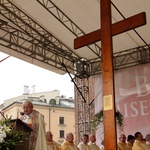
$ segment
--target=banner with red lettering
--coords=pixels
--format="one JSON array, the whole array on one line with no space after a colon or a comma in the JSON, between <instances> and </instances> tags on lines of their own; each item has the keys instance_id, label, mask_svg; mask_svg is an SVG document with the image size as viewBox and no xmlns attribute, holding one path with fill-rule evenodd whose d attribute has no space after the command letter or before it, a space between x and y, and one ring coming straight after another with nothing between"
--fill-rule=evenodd
<instances>
[{"instance_id":1,"label":"banner with red lettering","mask_svg":"<svg viewBox=\"0 0 150 150\"><path fill-rule=\"evenodd\" d=\"M142 133L144 137L148 134L150 133L150 65L149 63L147 64L141 65L124 69L119 70L115 72L114 76L115 80L115 94L116 108L123 114L124 118L124 130L123 132L128 136L129 134L134 135L134 133L138 131ZM102 108L102 88L101 75L98 75L94 77L95 91L95 107L96 113L100 111ZM103 135L103 132L100 128L97 132L100 136L101 140Z\"/></svg>"}]
</instances>

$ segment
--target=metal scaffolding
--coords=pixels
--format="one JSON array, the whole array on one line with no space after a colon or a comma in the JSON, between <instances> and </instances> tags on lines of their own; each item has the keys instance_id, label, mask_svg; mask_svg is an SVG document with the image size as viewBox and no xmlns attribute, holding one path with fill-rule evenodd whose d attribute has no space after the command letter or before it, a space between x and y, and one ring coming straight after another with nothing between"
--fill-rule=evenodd
<instances>
[{"instance_id":1,"label":"metal scaffolding","mask_svg":"<svg viewBox=\"0 0 150 150\"><path fill-rule=\"evenodd\" d=\"M94 95L93 95L94 93L92 85L92 78L90 77L88 78L75 78L75 80L79 88L79 89L82 93L86 101L84 101L82 97L78 91L79 90L75 90L75 114L76 130L76 134L77 140L76 138L76 143L79 143L83 134L89 134L93 131L91 131L90 122L91 117L94 115L94 104L92 100L93 100Z\"/></svg>"}]
</instances>

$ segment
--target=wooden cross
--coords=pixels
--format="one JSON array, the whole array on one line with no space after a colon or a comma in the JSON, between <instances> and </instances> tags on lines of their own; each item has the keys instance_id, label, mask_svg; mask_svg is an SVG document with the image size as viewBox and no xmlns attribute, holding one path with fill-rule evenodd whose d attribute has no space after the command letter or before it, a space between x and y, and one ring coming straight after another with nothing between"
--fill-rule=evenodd
<instances>
[{"instance_id":1,"label":"wooden cross","mask_svg":"<svg viewBox=\"0 0 150 150\"><path fill-rule=\"evenodd\" d=\"M111 19L111 0L101 0L101 29L98 30L81 37L75 39L74 42L74 48L76 49L98 41L101 40L102 56L102 77L103 97L103 101L104 121L104 142L105 150L117 150L117 146L116 121L116 117L115 112L116 114L115 102L114 85L113 58L112 37L113 36L127 31L143 25L146 24L146 16L144 12L119 22L112 24Z\"/></svg>"}]
</instances>

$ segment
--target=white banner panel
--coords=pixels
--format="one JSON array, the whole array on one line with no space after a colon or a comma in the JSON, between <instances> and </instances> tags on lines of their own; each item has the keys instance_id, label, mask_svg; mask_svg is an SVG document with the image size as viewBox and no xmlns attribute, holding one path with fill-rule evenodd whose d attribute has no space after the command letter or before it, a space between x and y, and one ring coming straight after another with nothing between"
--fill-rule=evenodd
<instances>
[{"instance_id":1,"label":"white banner panel","mask_svg":"<svg viewBox=\"0 0 150 150\"><path fill-rule=\"evenodd\" d=\"M142 65L128 68L115 71L115 94L116 108L123 114L124 118L124 131L123 131L126 135L126 136L130 134L134 136L134 133L138 131L142 133L145 138L146 134L150 133L150 63ZM98 75L94 77L95 91L95 99L96 97L95 106L96 112L99 112L102 108L102 88L101 75ZM100 138L100 141L103 137L103 130L101 127L96 133L100 135L96 135ZM119 130L118 133L119 135Z\"/></svg>"}]
</instances>

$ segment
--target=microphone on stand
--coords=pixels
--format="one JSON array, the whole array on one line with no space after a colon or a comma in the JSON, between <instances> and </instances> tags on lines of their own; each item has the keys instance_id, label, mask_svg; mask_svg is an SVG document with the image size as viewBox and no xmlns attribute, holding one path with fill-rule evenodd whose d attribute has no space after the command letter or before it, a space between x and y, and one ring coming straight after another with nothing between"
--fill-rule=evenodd
<instances>
[{"instance_id":1,"label":"microphone on stand","mask_svg":"<svg viewBox=\"0 0 150 150\"><path fill-rule=\"evenodd\" d=\"M25 112L20 112L20 116L21 114L23 117L24 113Z\"/></svg>"},{"instance_id":2,"label":"microphone on stand","mask_svg":"<svg viewBox=\"0 0 150 150\"><path fill-rule=\"evenodd\" d=\"M24 114L24 112L20 112L20 110L18 108L17 115L17 119L19 119L19 113L22 117Z\"/></svg>"}]
</instances>

